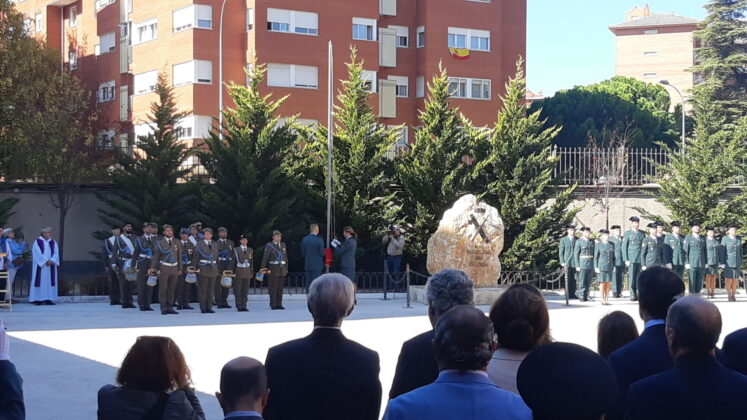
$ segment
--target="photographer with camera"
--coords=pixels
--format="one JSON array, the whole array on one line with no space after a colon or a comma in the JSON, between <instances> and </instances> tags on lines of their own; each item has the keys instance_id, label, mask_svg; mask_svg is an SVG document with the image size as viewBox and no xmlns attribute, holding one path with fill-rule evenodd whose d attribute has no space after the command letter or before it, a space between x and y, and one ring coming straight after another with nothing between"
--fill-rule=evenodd
<instances>
[{"instance_id":1,"label":"photographer with camera","mask_svg":"<svg viewBox=\"0 0 747 420\"><path fill-rule=\"evenodd\" d=\"M400 227L397 225L391 225L388 233L382 238L382 244L386 246L385 266L387 271L393 275L395 285L399 283L401 276L400 268L401 266L405 239Z\"/></svg>"}]
</instances>

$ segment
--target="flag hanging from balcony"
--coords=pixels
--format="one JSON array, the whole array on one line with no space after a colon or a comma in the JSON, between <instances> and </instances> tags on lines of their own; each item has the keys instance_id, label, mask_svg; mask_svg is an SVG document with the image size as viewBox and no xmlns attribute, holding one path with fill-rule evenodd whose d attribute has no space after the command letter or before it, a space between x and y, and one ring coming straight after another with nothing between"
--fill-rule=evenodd
<instances>
[{"instance_id":1,"label":"flag hanging from balcony","mask_svg":"<svg viewBox=\"0 0 747 420\"><path fill-rule=\"evenodd\" d=\"M470 51L469 49L461 48L449 48L451 54L453 58L460 60L464 60L468 59L470 55Z\"/></svg>"}]
</instances>

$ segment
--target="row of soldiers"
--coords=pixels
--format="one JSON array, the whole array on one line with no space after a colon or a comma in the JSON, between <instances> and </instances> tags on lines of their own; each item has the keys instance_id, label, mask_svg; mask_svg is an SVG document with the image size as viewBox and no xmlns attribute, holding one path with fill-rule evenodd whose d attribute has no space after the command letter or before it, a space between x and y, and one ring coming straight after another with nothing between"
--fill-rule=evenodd
<instances>
[{"instance_id":1,"label":"row of soldiers","mask_svg":"<svg viewBox=\"0 0 747 420\"><path fill-rule=\"evenodd\" d=\"M250 280L255 276L254 252L244 234L240 237L238 247L228 236L228 229L221 227L217 229L218 237L214 239L214 231L210 228L204 228L198 223L180 231L180 237L176 239L174 228L167 224L162 226L160 236L157 223L144 223L142 235L135 235L131 224L125 224L121 230L118 226L112 227L112 236L105 240L104 244L111 284L110 297L112 306L121 304L122 308L134 308L131 284L136 284L138 308L142 311L152 311L151 304L155 301L159 302L162 315L177 314L174 308L185 310L193 309L190 305L196 293L201 313L214 313L212 307L231 308L228 302L229 287L233 288L238 312L248 311L247 304ZM279 231L274 231L272 241L266 243L257 279L267 277L271 309L282 309L282 292L288 271L288 259L286 246ZM222 279L231 277L230 286Z\"/></svg>"},{"instance_id":2,"label":"row of soldiers","mask_svg":"<svg viewBox=\"0 0 747 420\"><path fill-rule=\"evenodd\" d=\"M607 305L610 287L614 297L622 297L624 275L627 270L631 301L637 301L637 279L642 270L655 266L664 266L672 270L684 279L684 271L688 271L690 293L699 295L705 282L707 296L713 299L719 270L723 271L729 301L736 301L736 292L742 273L743 256L741 239L737 234L737 224L729 224L725 235L719 241L714 227L706 226L706 236L701 235L701 225L692 222L688 236L681 234L682 223L678 221L670 222L671 233L664 233L664 223L659 222L647 224L648 234L640 229L640 218L630 217L631 228L622 235L620 225L613 225L610 230L602 229L598 241L591 240L591 228L580 227L581 237L577 237L575 225L567 225L567 235L561 239L559 246L559 260L566 273L569 297L577 300L576 287L577 280L581 301L588 301L592 277L596 273L602 294L602 303Z\"/></svg>"}]
</instances>

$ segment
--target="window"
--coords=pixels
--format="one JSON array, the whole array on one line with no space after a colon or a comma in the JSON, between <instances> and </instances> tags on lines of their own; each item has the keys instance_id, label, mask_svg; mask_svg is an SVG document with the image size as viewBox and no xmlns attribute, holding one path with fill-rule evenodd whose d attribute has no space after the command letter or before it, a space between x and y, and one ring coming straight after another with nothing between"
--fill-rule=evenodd
<instances>
[{"instance_id":1,"label":"window","mask_svg":"<svg viewBox=\"0 0 747 420\"><path fill-rule=\"evenodd\" d=\"M655 56L659 55L658 54L658 52L656 51L646 51L642 54L646 57Z\"/></svg>"},{"instance_id":2,"label":"window","mask_svg":"<svg viewBox=\"0 0 747 420\"><path fill-rule=\"evenodd\" d=\"M77 6L71 6L69 10L69 27L73 27L77 26L77 21L78 11Z\"/></svg>"},{"instance_id":3,"label":"window","mask_svg":"<svg viewBox=\"0 0 747 420\"><path fill-rule=\"evenodd\" d=\"M418 27L417 28L417 36L416 45L418 48L426 46L425 45L425 28L424 26L420 26Z\"/></svg>"},{"instance_id":4,"label":"window","mask_svg":"<svg viewBox=\"0 0 747 420\"><path fill-rule=\"evenodd\" d=\"M109 130L99 131L97 138L97 142L99 147L105 149L111 149L114 144L115 133L114 129L107 129Z\"/></svg>"},{"instance_id":5,"label":"window","mask_svg":"<svg viewBox=\"0 0 747 420\"><path fill-rule=\"evenodd\" d=\"M478 99L484 99L489 100L491 97L491 80L487 79L475 79L467 78L449 77L449 94L455 98Z\"/></svg>"},{"instance_id":6,"label":"window","mask_svg":"<svg viewBox=\"0 0 747 420\"><path fill-rule=\"evenodd\" d=\"M28 34L30 34L33 26L32 19L28 18L24 18L23 24L25 33Z\"/></svg>"},{"instance_id":7,"label":"window","mask_svg":"<svg viewBox=\"0 0 747 420\"><path fill-rule=\"evenodd\" d=\"M193 84L191 83L212 84L212 62L204 60L194 60L183 63L177 64L173 66L173 77L174 85Z\"/></svg>"},{"instance_id":8,"label":"window","mask_svg":"<svg viewBox=\"0 0 747 420\"><path fill-rule=\"evenodd\" d=\"M77 53L74 49L69 52L69 66L70 70L74 70L77 69L78 64L77 59Z\"/></svg>"},{"instance_id":9,"label":"window","mask_svg":"<svg viewBox=\"0 0 747 420\"><path fill-rule=\"evenodd\" d=\"M39 13L35 14L35 31L38 32L42 32L43 30L43 15L42 13Z\"/></svg>"},{"instance_id":10,"label":"window","mask_svg":"<svg viewBox=\"0 0 747 420\"><path fill-rule=\"evenodd\" d=\"M658 34L658 30L654 29L652 30L645 30L644 33L646 35Z\"/></svg>"},{"instance_id":11,"label":"window","mask_svg":"<svg viewBox=\"0 0 747 420\"><path fill-rule=\"evenodd\" d=\"M405 48L409 46L409 28L405 26L399 26L389 25L389 29L392 29L396 31L396 46L399 47Z\"/></svg>"},{"instance_id":12,"label":"window","mask_svg":"<svg viewBox=\"0 0 747 420\"><path fill-rule=\"evenodd\" d=\"M268 8L267 20L267 29L271 31L292 33L308 35L318 35L318 14L309 12L281 9Z\"/></svg>"},{"instance_id":13,"label":"window","mask_svg":"<svg viewBox=\"0 0 747 420\"><path fill-rule=\"evenodd\" d=\"M134 94L143 94L153 92L155 88L157 82L158 72L154 70L151 71L134 75Z\"/></svg>"},{"instance_id":14,"label":"window","mask_svg":"<svg viewBox=\"0 0 747 420\"><path fill-rule=\"evenodd\" d=\"M420 98L425 96L424 95L425 87L425 83L424 76L418 76L416 79L416 97Z\"/></svg>"},{"instance_id":15,"label":"window","mask_svg":"<svg viewBox=\"0 0 747 420\"><path fill-rule=\"evenodd\" d=\"M645 78L654 78L658 75L656 74L658 73L652 72L648 73L644 73L643 76Z\"/></svg>"},{"instance_id":16,"label":"window","mask_svg":"<svg viewBox=\"0 0 747 420\"><path fill-rule=\"evenodd\" d=\"M102 102L106 102L113 101L115 97L115 91L116 87L115 85L115 81L112 80L101 84L100 85L97 91L97 102L101 103Z\"/></svg>"},{"instance_id":17,"label":"window","mask_svg":"<svg viewBox=\"0 0 747 420\"><path fill-rule=\"evenodd\" d=\"M182 127L180 126L175 129L176 138L179 140L189 139L193 138L193 128L191 127Z\"/></svg>"},{"instance_id":18,"label":"window","mask_svg":"<svg viewBox=\"0 0 747 420\"><path fill-rule=\"evenodd\" d=\"M398 139L395 145L395 146L400 147L404 147L408 145L408 129L405 125L405 127L401 127L398 131L399 131ZM390 126L389 128L395 128L391 126Z\"/></svg>"},{"instance_id":19,"label":"window","mask_svg":"<svg viewBox=\"0 0 747 420\"><path fill-rule=\"evenodd\" d=\"M396 85L396 97L409 97L408 88L408 78L403 76L388 76L387 79L390 80L395 81Z\"/></svg>"},{"instance_id":20,"label":"window","mask_svg":"<svg viewBox=\"0 0 747 420\"><path fill-rule=\"evenodd\" d=\"M490 32L482 30L460 28L448 27L448 46L451 48L466 48L477 51L490 51Z\"/></svg>"},{"instance_id":21,"label":"window","mask_svg":"<svg viewBox=\"0 0 747 420\"><path fill-rule=\"evenodd\" d=\"M255 22L254 15L254 9L252 8L248 8L246 17L247 23L247 31L249 31L253 30L254 26L254 20Z\"/></svg>"},{"instance_id":22,"label":"window","mask_svg":"<svg viewBox=\"0 0 747 420\"><path fill-rule=\"evenodd\" d=\"M271 63L267 65L267 82L268 86L305 88L318 88L318 67L310 66L287 64Z\"/></svg>"},{"instance_id":23,"label":"window","mask_svg":"<svg viewBox=\"0 0 747 420\"><path fill-rule=\"evenodd\" d=\"M212 6L208 5L194 5L177 10L173 12L173 31L178 32L190 29L191 28L212 29Z\"/></svg>"},{"instance_id":24,"label":"window","mask_svg":"<svg viewBox=\"0 0 747 420\"><path fill-rule=\"evenodd\" d=\"M135 25L133 31L133 45L139 44L153 40L157 38L157 19L152 19Z\"/></svg>"},{"instance_id":25,"label":"window","mask_svg":"<svg viewBox=\"0 0 747 420\"><path fill-rule=\"evenodd\" d=\"M125 22L119 24L120 32L120 39L127 38L129 35L131 31L131 22Z\"/></svg>"},{"instance_id":26,"label":"window","mask_svg":"<svg viewBox=\"0 0 747 420\"><path fill-rule=\"evenodd\" d=\"M376 76L376 71L362 70L361 78L364 82L365 87L368 92L372 93L376 93L376 86L377 88L376 81L377 81Z\"/></svg>"},{"instance_id":27,"label":"window","mask_svg":"<svg viewBox=\"0 0 747 420\"><path fill-rule=\"evenodd\" d=\"M358 40L363 40L374 41L376 32L376 20L372 19L359 18L355 17L353 18L352 33L352 38Z\"/></svg>"},{"instance_id":28,"label":"window","mask_svg":"<svg viewBox=\"0 0 747 420\"><path fill-rule=\"evenodd\" d=\"M109 52L113 52L115 49L115 35L114 31L109 33L105 34L99 36L99 44L95 48L95 54L98 55L105 54Z\"/></svg>"}]
</instances>

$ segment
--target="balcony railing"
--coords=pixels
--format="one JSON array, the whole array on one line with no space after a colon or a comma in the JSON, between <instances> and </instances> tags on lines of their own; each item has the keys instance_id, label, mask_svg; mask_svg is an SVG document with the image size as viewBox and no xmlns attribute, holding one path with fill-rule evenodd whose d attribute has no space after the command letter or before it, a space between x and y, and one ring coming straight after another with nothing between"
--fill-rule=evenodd
<instances>
[{"instance_id":1,"label":"balcony railing","mask_svg":"<svg viewBox=\"0 0 747 420\"><path fill-rule=\"evenodd\" d=\"M560 180L564 185L578 184L582 186L593 186L602 184L621 186L641 186L654 183L658 175L658 165L667 165L669 158L667 150L648 148L623 148L555 147L553 152L559 161L554 173L555 178Z\"/></svg>"}]
</instances>

